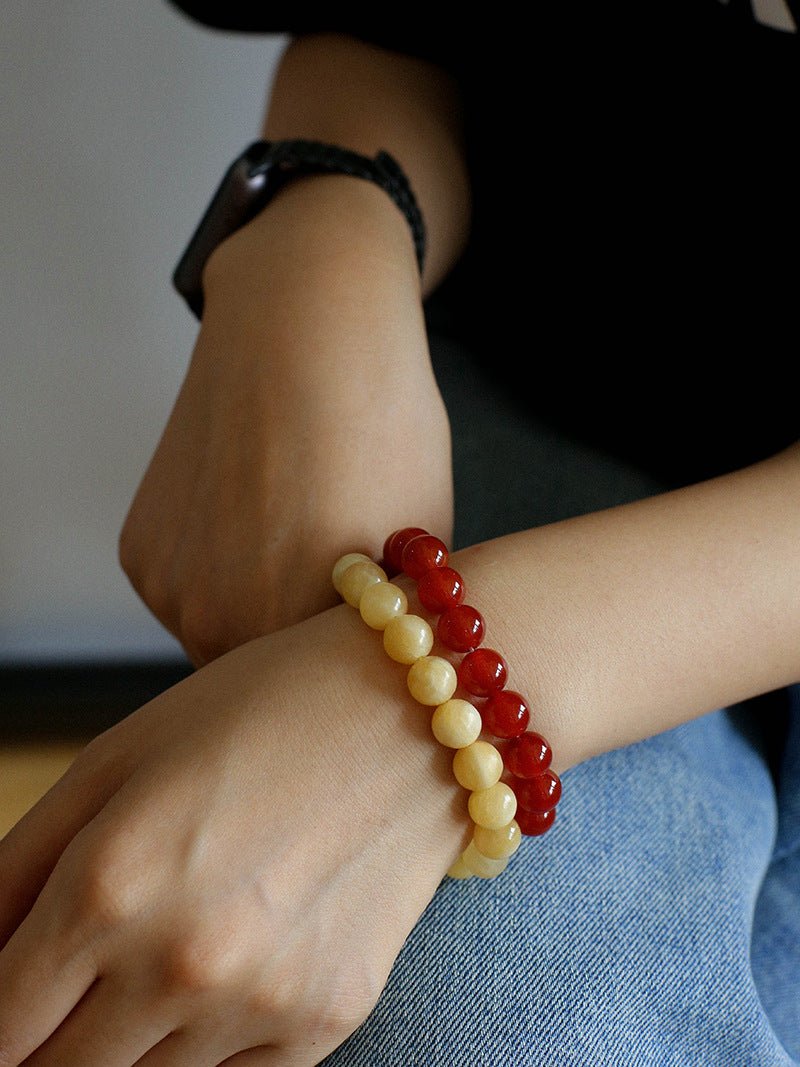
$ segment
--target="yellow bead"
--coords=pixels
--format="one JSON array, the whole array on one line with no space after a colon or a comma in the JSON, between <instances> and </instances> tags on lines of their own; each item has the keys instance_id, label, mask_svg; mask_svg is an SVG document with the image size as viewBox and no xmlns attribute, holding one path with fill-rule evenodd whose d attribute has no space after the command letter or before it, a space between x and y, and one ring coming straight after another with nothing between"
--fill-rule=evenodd
<instances>
[{"instance_id":1,"label":"yellow bead","mask_svg":"<svg viewBox=\"0 0 800 1067\"><path fill-rule=\"evenodd\" d=\"M348 553L339 558L335 564L332 571L332 583L337 592L342 596L341 583L341 579L345 571L353 564L357 562L373 562L370 557L362 553L355 552Z\"/></svg>"},{"instance_id":2,"label":"yellow bead","mask_svg":"<svg viewBox=\"0 0 800 1067\"><path fill-rule=\"evenodd\" d=\"M415 700L424 705L431 706L441 704L451 697L457 687L457 677L455 669L448 660L437 656L424 656L414 662L409 669L407 680L408 688Z\"/></svg>"},{"instance_id":3,"label":"yellow bead","mask_svg":"<svg viewBox=\"0 0 800 1067\"><path fill-rule=\"evenodd\" d=\"M386 653L395 661L409 665L422 657L427 656L433 646L434 638L433 631L427 621L416 615L402 614L388 621L383 631L383 642Z\"/></svg>"},{"instance_id":4,"label":"yellow bead","mask_svg":"<svg viewBox=\"0 0 800 1067\"><path fill-rule=\"evenodd\" d=\"M468 801L468 808L470 816L476 825L492 830L501 828L513 820L516 813L517 805L516 796L511 788L504 783L498 781L492 786L472 792Z\"/></svg>"},{"instance_id":5,"label":"yellow bead","mask_svg":"<svg viewBox=\"0 0 800 1067\"><path fill-rule=\"evenodd\" d=\"M453 863L447 872L448 876L455 879L465 879L473 876L473 871L464 861L462 856Z\"/></svg>"},{"instance_id":6,"label":"yellow bead","mask_svg":"<svg viewBox=\"0 0 800 1067\"><path fill-rule=\"evenodd\" d=\"M473 841L478 851L483 855L492 859L500 859L509 857L515 853L521 844L521 832L518 824L513 818L509 823L497 829L490 829L476 824L473 836Z\"/></svg>"},{"instance_id":7,"label":"yellow bead","mask_svg":"<svg viewBox=\"0 0 800 1067\"><path fill-rule=\"evenodd\" d=\"M453 771L457 780L463 787L472 791L486 789L499 781L503 770L502 756L496 747L485 741L477 741L457 751L453 759Z\"/></svg>"},{"instance_id":8,"label":"yellow bead","mask_svg":"<svg viewBox=\"0 0 800 1067\"><path fill-rule=\"evenodd\" d=\"M408 604L407 596L403 590L391 582L374 582L363 590L359 603L359 611L364 622L373 629L383 631L390 619L406 613Z\"/></svg>"},{"instance_id":9,"label":"yellow bead","mask_svg":"<svg viewBox=\"0 0 800 1067\"><path fill-rule=\"evenodd\" d=\"M474 705L463 699L453 698L438 706L432 716L431 727L435 737L444 746L456 749L464 748L477 740L481 732L482 724L480 713Z\"/></svg>"},{"instance_id":10,"label":"yellow bead","mask_svg":"<svg viewBox=\"0 0 800 1067\"><path fill-rule=\"evenodd\" d=\"M357 561L349 566L342 575L340 580L341 594L348 604L358 609L361 597L368 586L374 583L389 581L386 573L379 565L371 561Z\"/></svg>"},{"instance_id":11,"label":"yellow bead","mask_svg":"<svg viewBox=\"0 0 800 1067\"><path fill-rule=\"evenodd\" d=\"M508 863L508 858L494 859L486 857L478 851L473 842L469 843L461 858L464 864L476 876L488 879L495 877L504 871Z\"/></svg>"}]
</instances>

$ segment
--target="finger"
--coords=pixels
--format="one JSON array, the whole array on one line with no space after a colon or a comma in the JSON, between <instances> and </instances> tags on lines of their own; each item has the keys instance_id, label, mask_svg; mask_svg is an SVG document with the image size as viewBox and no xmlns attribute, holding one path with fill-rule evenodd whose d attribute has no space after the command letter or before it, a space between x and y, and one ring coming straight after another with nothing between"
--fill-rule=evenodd
<instances>
[{"instance_id":1,"label":"finger","mask_svg":"<svg viewBox=\"0 0 800 1067\"><path fill-rule=\"evenodd\" d=\"M50 881L28 916L14 933L0 955L0 1064L20 1064L49 1037L82 999L97 977L94 961L86 949L76 953L68 943L68 939L59 933L52 918L58 912L47 888L53 885Z\"/></svg>"},{"instance_id":2,"label":"finger","mask_svg":"<svg viewBox=\"0 0 800 1067\"><path fill-rule=\"evenodd\" d=\"M218 1067L316 1067L321 1064L325 1051L310 1053L306 1050L300 1051L264 1046L243 1051L223 1061Z\"/></svg>"},{"instance_id":3,"label":"finger","mask_svg":"<svg viewBox=\"0 0 800 1067\"><path fill-rule=\"evenodd\" d=\"M152 1048L140 1059L135 1062L135 1067L217 1067L222 1062L228 1063L225 1052L220 1053L217 1045L207 1032L199 1033L194 1030L181 1030L172 1032L161 1040L159 1044Z\"/></svg>"},{"instance_id":4,"label":"finger","mask_svg":"<svg viewBox=\"0 0 800 1067\"><path fill-rule=\"evenodd\" d=\"M249 1022L242 1013L248 999L246 989L235 992L231 991L224 1001L217 1000L211 1011L205 1009L202 1002L196 998L188 1003L182 994L177 1002L184 1005L180 1018L185 1019L184 1025L178 1026L136 1062L135 1067L214 1067L231 1062L239 1063L237 1056L255 1054L256 1058L246 1061L254 1065L278 1063L272 1057L276 1049L269 1043L264 1043L265 1025L263 1018L250 1017ZM302 1061L308 1067L317 1062L313 1059Z\"/></svg>"},{"instance_id":5,"label":"finger","mask_svg":"<svg viewBox=\"0 0 800 1067\"><path fill-rule=\"evenodd\" d=\"M167 1018L165 1009L158 1012L146 990L131 990L116 976L105 976L98 979L70 1014L49 1038L25 1063L25 1067L60 1067L76 1063L76 1051L80 1049L80 1067L130 1067L172 1030L175 1021Z\"/></svg>"},{"instance_id":6,"label":"finger","mask_svg":"<svg viewBox=\"0 0 800 1067\"><path fill-rule=\"evenodd\" d=\"M0 871L4 872L0 887L0 950L27 915L65 848L76 834L89 823L121 785L124 776L121 768L115 768L100 760L87 755L88 748L35 805L26 813L0 842Z\"/></svg>"}]
</instances>

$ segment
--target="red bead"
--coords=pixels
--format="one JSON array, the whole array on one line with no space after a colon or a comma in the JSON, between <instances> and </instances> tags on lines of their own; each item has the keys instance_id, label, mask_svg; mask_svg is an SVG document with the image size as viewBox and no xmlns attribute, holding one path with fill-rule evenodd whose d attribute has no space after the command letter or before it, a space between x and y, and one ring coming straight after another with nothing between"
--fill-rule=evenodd
<instances>
[{"instance_id":1,"label":"red bead","mask_svg":"<svg viewBox=\"0 0 800 1067\"><path fill-rule=\"evenodd\" d=\"M515 779L510 784L517 798L518 806L524 810L542 813L554 808L557 804L561 796L562 788L560 778L549 768L541 774L529 779Z\"/></svg>"},{"instance_id":2,"label":"red bead","mask_svg":"<svg viewBox=\"0 0 800 1067\"><path fill-rule=\"evenodd\" d=\"M526 836L539 836L546 832L554 823L556 816L556 809L552 808L546 812L533 812L518 808L514 817L520 828L521 833Z\"/></svg>"},{"instance_id":3,"label":"red bead","mask_svg":"<svg viewBox=\"0 0 800 1067\"><path fill-rule=\"evenodd\" d=\"M436 633L439 640L445 647L457 652L470 652L478 647L483 639L485 632L485 623L480 613L473 606L462 604L450 608L441 615L437 624Z\"/></svg>"},{"instance_id":4,"label":"red bead","mask_svg":"<svg viewBox=\"0 0 800 1067\"><path fill-rule=\"evenodd\" d=\"M419 579L417 589L419 600L425 608L432 612L440 613L462 602L465 595L465 588L461 576L452 568L445 566L426 571Z\"/></svg>"},{"instance_id":5,"label":"red bead","mask_svg":"<svg viewBox=\"0 0 800 1067\"><path fill-rule=\"evenodd\" d=\"M526 731L530 716L529 708L523 697L517 692L504 689L491 693L480 710L484 727L493 735L500 738L514 738Z\"/></svg>"},{"instance_id":6,"label":"red bead","mask_svg":"<svg viewBox=\"0 0 800 1067\"><path fill-rule=\"evenodd\" d=\"M399 575L402 569L402 553L405 546L412 538L428 533L425 529L413 527L407 527L394 531L386 540L383 547L383 566L389 576Z\"/></svg>"},{"instance_id":7,"label":"red bead","mask_svg":"<svg viewBox=\"0 0 800 1067\"><path fill-rule=\"evenodd\" d=\"M401 562L403 571L410 577L417 580L427 571L431 569L446 566L449 556L448 550L443 541L433 535L425 533L414 537L407 541L402 551Z\"/></svg>"},{"instance_id":8,"label":"red bead","mask_svg":"<svg viewBox=\"0 0 800 1067\"><path fill-rule=\"evenodd\" d=\"M507 664L501 655L494 650L486 648L479 648L465 655L458 668L458 679L460 684L468 693L478 696L487 696L493 691L502 689L506 685L507 675Z\"/></svg>"},{"instance_id":9,"label":"red bead","mask_svg":"<svg viewBox=\"0 0 800 1067\"><path fill-rule=\"evenodd\" d=\"M517 777L525 779L531 778L542 773L549 768L552 758L552 751L547 741L538 733L530 731L513 738L504 745L502 751L505 767L509 772Z\"/></svg>"}]
</instances>

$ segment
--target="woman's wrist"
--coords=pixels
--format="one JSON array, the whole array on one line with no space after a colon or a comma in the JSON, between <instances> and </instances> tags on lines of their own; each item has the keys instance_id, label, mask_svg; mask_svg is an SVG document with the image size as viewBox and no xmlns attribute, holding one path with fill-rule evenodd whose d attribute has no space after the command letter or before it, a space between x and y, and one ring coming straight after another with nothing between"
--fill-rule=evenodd
<instances>
[{"instance_id":1,"label":"woman's wrist","mask_svg":"<svg viewBox=\"0 0 800 1067\"><path fill-rule=\"evenodd\" d=\"M543 735L528 729L530 710L524 695L507 687L508 665L500 652L484 647L485 623L481 612L469 602L463 577L449 565L449 549L441 539L420 527L403 527L392 532L384 542L380 563L365 554L350 551L338 559L332 570L332 584L346 602L355 608L370 629L382 633L382 644L389 658L406 666L406 685L413 698L429 712L431 733L450 753L453 776L468 793L467 805L473 838L449 873L454 878L493 877L503 872L524 836L539 836L553 825L561 792L561 779L551 768L552 750ZM419 584L407 591L407 578Z\"/></svg>"},{"instance_id":2,"label":"woman's wrist","mask_svg":"<svg viewBox=\"0 0 800 1067\"><path fill-rule=\"evenodd\" d=\"M296 621L333 604L326 555L344 552L354 540L378 549L388 527L401 524L410 507L436 529L450 529L452 512L449 422L430 361L414 247L403 215L383 191L358 178L313 178L285 188L261 216L218 248L209 263L205 311L181 390L125 523L120 550L123 568L152 611L181 642L197 665L244 641ZM369 226L343 233L354 216L373 219ZM307 217L301 209L308 201L313 208Z\"/></svg>"},{"instance_id":3,"label":"woman's wrist","mask_svg":"<svg viewBox=\"0 0 800 1067\"><path fill-rule=\"evenodd\" d=\"M203 285L212 314L224 313L232 304L263 303L265 289L288 293L346 290L350 281L355 292L369 293L384 286L400 287L421 305L420 277L409 223L390 197L381 188L356 176L320 174L301 177L291 182L252 220L221 243L210 256L204 272ZM280 311L279 307L270 307L272 315Z\"/></svg>"},{"instance_id":4,"label":"woman's wrist","mask_svg":"<svg viewBox=\"0 0 800 1067\"><path fill-rule=\"evenodd\" d=\"M328 689L335 698L323 722L339 752L343 774L341 788L351 792L354 818L373 820L396 854L397 865L405 868L409 877L428 879L432 890L469 841L466 795L452 777L452 753L440 746L431 732L430 715L410 694L406 680L408 668L388 658L379 633L368 628L350 606L343 603L301 624L316 653L316 670L327 670ZM270 641L296 643L288 631L266 638ZM315 691L320 691L316 677L311 681Z\"/></svg>"},{"instance_id":5,"label":"woman's wrist","mask_svg":"<svg viewBox=\"0 0 800 1067\"><path fill-rule=\"evenodd\" d=\"M370 382L375 390L395 388L400 373L411 392L426 393L441 404L430 362L417 263L409 227L403 215L383 190L358 178L336 175L306 177L285 187L258 217L222 243L209 259L205 274L206 309L192 359L237 360L254 383L260 379L289 399L297 393L306 405L336 412L339 395L357 379L362 390Z\"/></svg>"}]
</instances>

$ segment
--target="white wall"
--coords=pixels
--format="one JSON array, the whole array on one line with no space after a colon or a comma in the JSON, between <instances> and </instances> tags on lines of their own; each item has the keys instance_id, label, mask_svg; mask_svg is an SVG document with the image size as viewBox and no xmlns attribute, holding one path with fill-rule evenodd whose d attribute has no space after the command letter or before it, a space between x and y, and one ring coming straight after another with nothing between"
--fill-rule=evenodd
<instances>
[{"instance_id":1,"label":"white wall","mask_svg":"<svg viewBox=\"0 0 800 1067\"><path fill-rule=\"evenodd\" d=\"M197 324L171 287L172 268L230 159L258 134L264 100L285 38L218 33L191 23L163 0L87 0L57 5L38 0L3 0L0 15L0 621L0 663L58 662L181 657L180 648L136 598L116 561L117 536L125 513L169 413L194 340Z\"/></svg>"}]
</instances>

